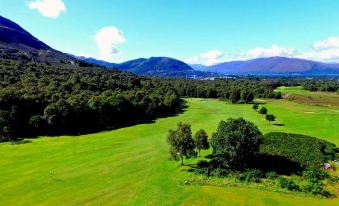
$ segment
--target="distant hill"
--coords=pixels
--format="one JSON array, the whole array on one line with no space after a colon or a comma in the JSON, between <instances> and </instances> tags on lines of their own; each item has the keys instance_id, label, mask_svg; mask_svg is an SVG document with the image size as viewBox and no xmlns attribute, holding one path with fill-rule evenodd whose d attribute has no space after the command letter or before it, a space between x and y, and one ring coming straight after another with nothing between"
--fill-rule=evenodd
<instances>
[{"instance_id":1,"label":"distant hill","mask_svg":"<svg viewBox=\"0 0 339 206\"><path fill-rule=\"evenodd\" d=\"M256 75L320 75L339 75L339 64L334 64L324 63L302 59L293 58L277 57L272 57L268 58L261 58L245 61L234 61L222 63L215 65L206 67L201 70L206 71L224 74L243 75L247 74Z\"/></svg>"},{"instance_id":2,"label":"distant hill","mask_svg":"<svg viewBox=\"0 0 339 206\"><path fill-rule=\"evenodd\" d=\"M141 75L150 76L175 77L198 78L202 78L214 75L208 72L197 71L187 64L179 60L173 58L165 57L152 57L148 59L146 58L141 58L128 61L121 63L112 63L92 58L80 57L76 57L82 60L87 62L110 68L116 68L120 70L127 71L137 74Z\"/></svg>"},{"instance_id":3,"label":"distant hill","mask_svg":"<svg viewBox=\"0 0 339 206\"><path fill-rule=\"evenodd\" d=\"M129 71L134 73L139 74L150 76L181 76L194 75L195 72L190 66L183 62L172 58L164 57L152 57L148 59L138 59L125 62L117 65L117 68L122 70Z\"/></svg>"},{"instance_id":4,"label":"distant hill","mask_svg":"<svg viewBox=\"0 0 339 206\"><path fill-rule=\"evenodd\" d=\"M91 57L75 56L76 55L68 54L71 56L80 60L90 63L97 65L102 66L109 68L116 68L116 67L118 64L108 62L101 60L96 59Z\"/></svg>"},{"instance_id":5,"label":"distant hill","mask_svg":"<svg viewBox=\"0 0 339 206\"><path fill-rule=\"evenodd\" d=\"M9 59L14 59L22 61L27 61L40 63L44 63L57 66L71 66L75 67L82 66L92 66L92 65L77 59L54 49L49 46L35 37L20 26L14 22L4 17L0 16L0 58Z\"/></svg>"},{"instance_id":6,"label":"distant hill","mask_svg":"<svg viewBox=\"0 0 339 206\"><path fill-rule=\"evenodd\" d=\"M201 71L205 71L208 67L208 66L200 64L190 64L191 68L193 68L195 70Z\"/></svg>"}]
</instances>

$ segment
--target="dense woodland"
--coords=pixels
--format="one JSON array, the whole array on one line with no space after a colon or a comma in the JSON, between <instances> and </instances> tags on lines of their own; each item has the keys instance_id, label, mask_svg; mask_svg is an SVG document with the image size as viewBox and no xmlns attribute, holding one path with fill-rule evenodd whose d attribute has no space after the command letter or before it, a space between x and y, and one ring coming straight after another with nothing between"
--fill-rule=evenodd
<instances>
[{"instance_id":1,"label":"dense woodland","mask_svg":"<svg viewBox=\"0 0 339 206\"><path fill-rule=\"evenodd\" d=\"M280 98L280 94L272 92L278 85L275 81L255 79L219 79L212 81L206 81L183 79L169 79L154 77L147 77L137 76L130 73L90 66L73 68L74 67L60 66L54 67L44 63L36 63L29 61L21 61L6 59L0 59L0 137L2 141L14 140L26 137L32 137L44 135L80 134L115 128L152 120L159 117L176 113L180 111L185 104L180 97L191 97L218 98L235 102L251 102L254 97Z\"/></svg>"}]
</instances>

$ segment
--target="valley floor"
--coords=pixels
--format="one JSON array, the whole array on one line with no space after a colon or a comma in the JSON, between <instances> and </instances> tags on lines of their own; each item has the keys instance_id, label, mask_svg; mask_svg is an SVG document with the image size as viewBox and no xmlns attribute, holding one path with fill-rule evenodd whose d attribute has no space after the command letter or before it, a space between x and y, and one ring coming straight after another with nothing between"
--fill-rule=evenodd
<instances>
[{"instance_id":1,"label":"valley floor","mask_svg":"<svg viewBox=\"0 0 339 206\"><path fill-rule=\"evenodd\" d=\"M152 123L133 126L116 130L81 136L71 137L44 138L34 139L31 143L16 145L9 143L0 143L0 205L169 205L306 205L338 205L339 198L324 199L317 197L298 194L286 194L278 192L238 187L193 186L184 184L186 178L191 174L185 171L186 167L181 167L179 162L168 161L168 146L166 140L168 130L175 127L179 121L191 123L193 133L202 128L206 130L210 136L215 130L219 121L234 117L242 117L255 123L263 133L274 131L279 131L304 134L318 137L339 145L339 138L337 128L339 121L339 110L335 108L308 105L286 100L269 100L266 105L269 112L277 116L277 125L269 124L264 117L253 110L250 105L234 105L216 100L186 99L188 103L187 111L177 116L159 119Z\"/></svg>"}]
</instances>

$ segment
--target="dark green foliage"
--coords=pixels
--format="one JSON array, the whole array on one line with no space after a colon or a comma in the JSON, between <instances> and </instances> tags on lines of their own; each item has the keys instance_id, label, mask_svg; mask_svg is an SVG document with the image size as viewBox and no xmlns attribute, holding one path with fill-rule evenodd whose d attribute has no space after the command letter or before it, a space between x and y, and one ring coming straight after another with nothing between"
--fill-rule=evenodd
<instances>
[{"instance_id":1,"label":"dark green foliage","mask_svg":"<svg viewBox=\"0 0 339 206\"><path fill-rule=\"evenodd\" d=\"M0 121L1 125L0 132L0 141L6 141L24 137L47 135L80 134L121 127L151 120L158 117L174 114L183 107L180 97L218 98L228 100L232 96L234 102L239 102L241 93L245 101L250 101L252 95L257 98L273 98L275 93L273 91L279 84L273 79L242 78L232 79L217 79L213 81L208 81L184 79L168 79L156 77L143 77L111 69L106 69L78 61L72 63L72 58L64 59L65 55L60 53L62 58L52 56L46 59L33 52L27 56L24 52L16 51L11 51L6 48L0 48L0 111Z\"/></svg>"},{"instance_id":2,"label":"dark green foliage","mask_svg":"<svg viewBox=\"0 0 339 206\"><path fill-rule=\"evenodd\" d=\"M276 172L272 171L271 172L267 172L265 175L266 178L271 179L275 179L279 177L279 176Z\"/></svg>"},{"instance_id":3,"label":"dark green foliage","mask_svg":"<svg viewBox=\"0 0 339 206\"><path fill-rule=\"evenodd\" d=\"M265 116L267 121L269 121L269 123L273 121L275 121L276 117L274 115L270 114L266 114L266 116Z\"/></svg>"},{"instance_id":4,"label":"dark green foliage","mask_svg":"<svg viewBox=\"0 0 339 206\"><path fill-rule=\"evenodd\" d=\"M291 191L300 191L300 187L292 180L282 177L281 177L278 179L280 187L283 188L284 188Z\"/></svg>"},{"instance_id":5,"label":"dark green foliage","mask_svg":"<svg viewBox=\"0 0 339 206\"><path fill-rule=\"evenodd\" d=\"M250 103L254 100L254 96L253 92L245 89L241 91L241 100L245 103Z\"/></svg>"},{"instance_id":6,"label":"dark green foliage","mask_svg":"<svg viewBox=\"0 0 339 206\"><path fill-rule=\"evenodd\" d=\"M259 111L259 113L264 115L267 114L267 110L266 107L261 107Z\"/></svg>"},{"instance_id":7,"label":"dark green foliage","mask_svg":"<svg viewBox=\"0 0 339 206\"><path fill-rule=\"evenodd\" d=\"M205 149L209 149L208 136L206 132L202 129L198 131L197 131L195 135L194 134L194 139L195 145L198 150L198 154L200 157L200 150L202 149L207 150Z\"/></svg>"},{"instance_id":8,"label":"dark green foliage","mask_svg":"<svg viewBox=\"0 0 339 206\"><path fill-rule=\"evenodd\" d=\"M333 195L329 192L330 191L325 190L321 184L316 182L310 182L306 184L301 187L301 189L303 192L310 193L316 195L320 195L325 197L329 197Z\"/></svg>"},{"instance_id":9,"label":"dark green foliage","mask_svg":"<svg viewBox=\"0 0 339 206\"><path fill-rule=\"evenodd\" d=\"M221 121L216 132L213 136L211 142L213 149L213 159L220 165L227 168L227 167L240 170L245 169L255 161L259 154L259 147L263 140L263 136L256 126L252 123L248 122L241 118L237 119L230 119L227 121Z\"/></svg>"},{"instance_id":10,"label":"dark green foliage","mask_svg":"<svg viewBox=\"0 0 339 206\"><path fill-rule=\"evenodd\" d=\"M247 170L239 174L239 180L249 182L258 182L256 183L260 182L260 178L264 177L263 176L262 172L260 170L256 169L247 169Z\"/></svg>"},{"instance_id":11,"label":"dark green foliage","mask_svg":"<svg viewBox=\"0 0 339 206\"><path fill-rule=\"evenodd\" d=\"M338 91L339 87L339 83L337 81L325 80L320 79L318 80L310 80L302 81L301 84L303 88L303 89L311 91L315 91L330 92L334 92Z\"/></svg>"},{"instance_id":12,"label":"dark green foliage","mask_svg":"<svg viewBox=\"0 0 339 206\"><path fill-rule=\"evenodd\" d=\"M75 134L92 132L119 127L152 120L157 117L172 114L180 110L182 104L178 93L166 85L167 83L143 77L139 77L128 73L93 67L67 67L70 65L62 65L58 68L41 63L37 63L0 59L0 141L15 140L19 138L32 136L45 135Z\"/></svg>"},{"instance_id":13,"label":"dark green foliage","mask_svg":"<svg viewBox=\"0 0 339 206\"><path fill-rule=\"evenodd\" d=\"M325 170L321 170L316 168L317 169L309 169L303 172L302 177L310 181L311 182L318 182L325 179L330 178L330 175Z\"/></svg>"},{"instance_id":14,"label":"dark green foliage","mask_svg":"<svg viewBox=\"0 0 339 206\"><path fill-rule=\"evenodd\" d=\"M259 106L258 105L257 103L254 103L252 107L252 109L257 110Z\"/></svg>"},{"instance_id":15,"label":"dark green foliage","mask_svg":"<svg viewBox=\"0 0 339 206\"><path fill-rule=\"evenodd\" d=\"M179 122L176 130L169 130L169 134L168 135L167 140L171 147L170 150L170 155L172 159L177 160L181 159L181 163L183 166L183 160L184 156L186 159L197 156L195 150L194 152L195 146L195 144L193 139L192 138L191 126L188 124L183 123Z\"/></svg>"},{"instance_id":16,"label":"dark green foliage","mask_svg":"<svg viewBox=\"0 0 339 206\"><path fill-rule=\"evenodd\" d=\"M240 99L241 98L240 95L240 91L236 89L233 89L230 93L229 98L232 103L237 103Z\"/></svg>"},{"instance_id":17,"label":"dark green foliage","mask_svg":"<svg viewBox=\"0 0 339 206\"><path fill-rule=\"evenodd\" d=\"M282 96L281 92L277 92L274 94L274 98L277 99L281 99L282 97Z\"/></svg>"},{"instance_id":18,"label":"dark green foliage","mask_svg":"<svg viewBox=\"0 0 339 206\"><path fill-rule=\"evenodd\" d=\"M290 161L298 163L302 168L318 168L322 166L322 164L328 160L334 159L336 152L336 147L334 144L312 137L303 135L283 133L269 133L265 135L263 144L261 145L260 152L263 155L277 156L288 159Z\"/></svg>"}]
</instances>

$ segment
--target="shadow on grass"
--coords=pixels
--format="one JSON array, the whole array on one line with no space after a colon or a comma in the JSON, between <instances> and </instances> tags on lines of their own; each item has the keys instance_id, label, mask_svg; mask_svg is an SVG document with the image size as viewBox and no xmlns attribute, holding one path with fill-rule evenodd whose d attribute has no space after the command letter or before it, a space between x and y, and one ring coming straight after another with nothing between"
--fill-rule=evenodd
<instances>
[{"instance_id":1,"label":"shadow on grass","mask_svg":"<svg viewBox=\"0 0 339 206\"><path fill-rule=\"evenodd\" d=\"M257 160L252 162L251 166L246 169L257 169L265 173L268 172L275 172L280 175L285 175L300 174L303 170L302 166L298 163L290 160L284 157L275 155L260 154ZM209 155L205 157L211 160L208 161L204 160L199 161L197 164L191 164L185 165L191 167L185 171L194 172L199 170L201 171L203 170L208 175L212 174L214 170L218 170L221 168L220 164L212 159L214 155ZM232 171L237 171L241 172L241 170L235 170L227 168L224 168L225 174L226 176L228 172Z\"/></svg>"},{"instance_id":2,"label":"shadow on grass","mask_svg":"<svg viewBox=\"0 0 339 206\"><path fill-rule=\"evenodd\" d=\"M279 126L285 126L285 124L281 123L275 123L272 125Z\"/></svg>"},{"instance_id":3,"label":"shadow on grass","mask_svg":"<svg viewBox=\"0 0 339 206\"><path fill-rule=\"evenodd\" d=\"M84 125L80 128L71 131L72 126L71 124L65 125L65 129L60 128L56 130L52 130L51 128L47 128L42 131L38 134L39 133L29 134L25 134L23 138L19 137L15 137L11 139L1 140L0 138L0 142L6 142L11 141L13 145L24 144L32 142L25 139L35 139L41 136L57 137L58 136L76 136L108 131L124 128L141 124L151 124L155 123L158 119L178 116L186 111L188 107L185 100L182 100L179 107L172 111L168 111L164 113L156 115L152 117L143 117L132 119L128 119L122 122L116 123L111 124L113 125L107 126L99 126L91 128Z\"/></svg>"},{"instance_id":4,"label":"shadow on grass","mask_svg":"<svg viewBox=\"0 0 339 206\"><path fill-rule=\"evenodd\" d=\"M33 142L31 140L23 139L18 139L11 141L11 145L16 145L27 144Z\"/></svg>"}]
</instances>

